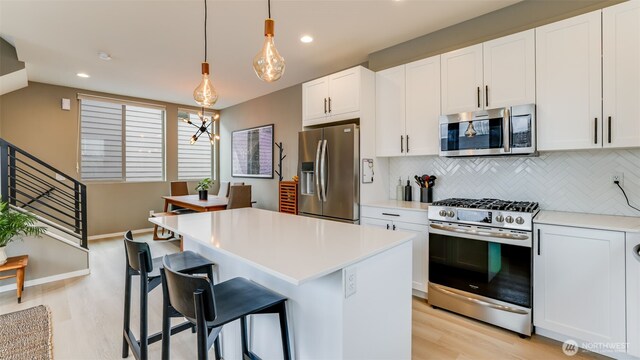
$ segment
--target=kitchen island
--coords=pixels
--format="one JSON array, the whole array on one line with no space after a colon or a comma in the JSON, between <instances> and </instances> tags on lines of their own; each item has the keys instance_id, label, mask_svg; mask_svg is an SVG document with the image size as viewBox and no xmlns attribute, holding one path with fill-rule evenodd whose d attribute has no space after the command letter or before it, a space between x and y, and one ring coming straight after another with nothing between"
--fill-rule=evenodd
<instances>
[{"instance_id":1,"label":"kitchen island","mask_svg":"<svg viewBox=\"0 0 640 360\"><path fill-rule=\"evenodd\" d=\"M215 261L218 266L219 282L236 277L245 277L288 297L287 308L293 359L411 359L411 287L412 239L415 235L401 231L391 232L380 229L286 214L251 208L205 213L200 213L148 219L152 222L183 236L184 249L194 251ZM250 345L253 351L264 359L282 359L277 316L257 315L250 319ZM237 322L225 326L222 339L223 355L226 359L240 359L240 330Z\"/></svg>"}]
</instances>

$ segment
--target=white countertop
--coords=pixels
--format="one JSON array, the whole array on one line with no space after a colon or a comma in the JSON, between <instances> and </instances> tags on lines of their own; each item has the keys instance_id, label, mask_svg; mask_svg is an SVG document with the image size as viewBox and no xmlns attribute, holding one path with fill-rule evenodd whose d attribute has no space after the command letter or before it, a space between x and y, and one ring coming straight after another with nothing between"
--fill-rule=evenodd
<instances>
[{"instance_id":1,"label":"white countertop","mask_svg":"<svg viewBox=\"0 0 640 360\"><path fill-rule=\"evenodd\" d=\"M202 243L214 250L238 259L290 283L297 285L329 274L411 240L416 236L412 233L399 231L389 231L372 227L362 226L287 214L253 208L243 208L231 210L199 213L148 219L153 223Z\"/></svg>"},{"instance_id":2,"label":"white countertop","mask_svg":"<svg viewBox=\"0 0 640 360\"><path fill-rule=\"evenodd\" d=\"M640 232L640 217L618 216L568 212L550 211L540 211L534 219L534 223L588 228L629 232Z\"/></svg>"},{"instance_id":3,"label":"white countertop","mask_svg":"<svg viewBox=\"0 0 640 360\"><path fill-rule=\"evenodd\" d=\"M389 199L391 200L386 200L366 203L361 205L366 206L388 208L406 210L418 211L427 212L429 207L430 203L424 203L416 201L405 201L397 200Z\"/></svg>"}]
</instances>

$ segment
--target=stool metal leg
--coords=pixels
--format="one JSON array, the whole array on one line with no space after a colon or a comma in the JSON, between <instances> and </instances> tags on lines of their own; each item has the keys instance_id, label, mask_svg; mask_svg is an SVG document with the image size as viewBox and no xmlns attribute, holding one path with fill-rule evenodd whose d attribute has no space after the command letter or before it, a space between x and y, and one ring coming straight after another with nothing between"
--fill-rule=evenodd
<instances>
[{"instance_id":1,"label":"stool metal leg","mask_svg":"<svg viewBox=\"0 0 640 360\"><path fill-rule=\"evenodd\" d=\"M240 318L241 332L241 337L242 351L243 359L250 359L252 358L248 347L248 335L247 331L246 316L245 318L244 316Z\"/></svg>"},{"instance_id":2,"label":"stool metal leg","mask_svg":"<svg viewBox=\"0 0 640 360\"><path fill-rule=\"evenodd\" d=\"M283 358L286 360L290 360L291 358L289 339L288 329L288 325L286 311L286 307L285 302L282 302L279 307L279 312L278 312L280 323L280 327L282 340L283 352Z\"/></svg>"},{"instance_id":3,"label":"stool metal leg","mask_svg":"<svg viewBox=\"0 0 640 360\"><path fill-rule=\"evenodd\" d=\"M201 290L194 293L194 299L196 311L197 343L197 360L208 360L208 336L209 332L206 323L205 319L204 310L203 294Z\"/></svg>"},{"instance_id":4,"label":"stool metal leg","mask_svg":"<svg viewBox=\"0 0 640 360\"><path fill-rule=\"evenodd\" d=\"M131 297L131 274L128 266L126 266L125 277L125 283L124 306L124 312L123 335L122 358L127 358L129 354L129 346L127 341L127 337L130 330L130 319Z\"/></svg>"}]
</instances>

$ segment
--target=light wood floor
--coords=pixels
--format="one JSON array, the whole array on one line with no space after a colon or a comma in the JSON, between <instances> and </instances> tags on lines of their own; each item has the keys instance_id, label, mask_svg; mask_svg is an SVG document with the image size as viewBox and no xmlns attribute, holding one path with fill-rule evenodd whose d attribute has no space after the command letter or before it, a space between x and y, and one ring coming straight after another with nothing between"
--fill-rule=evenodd
<instances>
[{"instance_id":1,"label":"light wood floor","mask_svg":"<svg viewBox=\"0 0 640 360\"><path fill-rule=\"evenodd\" d=\"M90 242L91 275L43 285L26 288L22 304L17 304L14 292L0 293L0 314L11 312L42 304L48 305L53 313L54 354L56 359L117 359L121 358L124 273L124 249L120 238ZM412 351L413 359L569 359L562 352L560 343L535 335L530 339L522 339L516 334L441 310L432 309L424 300L413 298L413 322ZM172 337L172 359L194 359L196 350L195 336L187 331ZM161 292L159 288L151 293L149 299L149 327L151 333L161 329ZM136 239L150 242L153 257L177 251L177 244L151 241L149 234ZM133 288L132 329L138 333L137 318L138 281L134 277ZM150 345L150 359L160 359L160 342ZM602 358L589 353L580 353L571 359Z\"/></svg>"}]
</instances>

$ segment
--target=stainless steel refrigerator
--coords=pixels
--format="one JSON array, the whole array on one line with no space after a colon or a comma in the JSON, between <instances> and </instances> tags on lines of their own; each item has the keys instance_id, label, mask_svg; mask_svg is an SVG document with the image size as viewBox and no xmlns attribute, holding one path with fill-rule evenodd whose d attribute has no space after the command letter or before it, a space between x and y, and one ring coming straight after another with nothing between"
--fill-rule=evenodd
<instances>
[{"instance_id":1,"label":"stainless steel refrigerator","mask_svg":"<svg viewBox=\"0 0 640 360\"><path fill-rule=\"evenodd\" d=\"M300 215L316 217L356 224L359 220L359 130L356 124L348 124L303 131L299 133L299 187L298 206Z\"/></svg>"}]
</instances>

